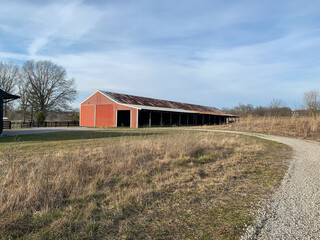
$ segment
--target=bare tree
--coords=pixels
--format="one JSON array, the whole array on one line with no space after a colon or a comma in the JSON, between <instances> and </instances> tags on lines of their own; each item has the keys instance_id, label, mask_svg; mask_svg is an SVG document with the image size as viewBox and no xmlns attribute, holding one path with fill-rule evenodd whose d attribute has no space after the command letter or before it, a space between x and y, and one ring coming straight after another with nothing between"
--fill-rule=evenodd
<instances>
[{"instance_id":1,"label":"bare tree","mask_svg":"<svg viewBox=\"0 0 320 240\"><path fill-rule=\"evenodd\" d=\"M31 107L28 96L26 81L25 81L21 79L20 80L18 84L18 95L20 96L19 103L20 101L19 109L19 113L20 111L23 117L23 122L25 122L30 110L31 110L30 107Z\"/></svg>"},{"instance_id":2,"label":"bare tree","mask_svg":"<svg viewBox=\"0 0 320 240\"><path fill-rule=\"evenodd\" d=\"M320 96L318 91L316 90L312 90L304 93L304 102L306 107L312 115L316 115L320 108Z\"/></svg>"},{"instance_id":3,"label":"bare tree","mask_svg":"<svg viewBox=\"0 0 320 240\"><path fill-rule=\"evenodd\" d=\"M68 79L66 70L62 67L49 61L35 61L31 60L24 63L22 70L22 85L25 86L26 96L31 107L31 112L36 111L42 111L46 114L52 110L59 111L63 111L69 109L69 104L76 99L77 92L75 88L75 83L74 79Z\"/></svg>"},{"instance_id":4,"label":"bare tree","mask_svg":"<svg viewBox=\"0 0 320 240\"><path fill-rule=\"evenodd\" d=\"M285 116L289 114L290 116L291 114L291 109L288 111L289 108L285 106L285 104L283 100L281 99L271 99L273 100L269 103L269 107L267 108L267 112L272 116Z\"/></svg>"},{"instance_id":5,"label":"bare tree","mask_svg":"<svg viewBox=\"0 0 320 240\"><path fill-rule=\"evenodd\" d=\"M273 100L269 103L269 107L274 109L277 108L281 108L285 106L285 105L282 99L271 99Z\"/></svg>"},{"instance_id":6,"label":"bare tree","mask_svg":"<svg viewBox=\"0 0 320 240\"><path fill-rule=\"evenodd\" d=\"M9 93L14 93L17 82L19 78L19 67L16 65L12 63L10 63L0 62L0 89L1 89Z\"/></svg>"},{"instance_id":7,"label":"bare tree","mask_svg":"<svg viewBox=\"0 0 320 240\"><path fill-rule=\"evenodd\" d=\"M18 80L20 76L20 73L19 68L16 64L3 62L0 62L0 89L1 89L6 92L11 93L15 93ZM12 103L8 103L4 105L4 115L7 116L8 114L8 109L12 108Z\"/></svg>"}]
</instances>

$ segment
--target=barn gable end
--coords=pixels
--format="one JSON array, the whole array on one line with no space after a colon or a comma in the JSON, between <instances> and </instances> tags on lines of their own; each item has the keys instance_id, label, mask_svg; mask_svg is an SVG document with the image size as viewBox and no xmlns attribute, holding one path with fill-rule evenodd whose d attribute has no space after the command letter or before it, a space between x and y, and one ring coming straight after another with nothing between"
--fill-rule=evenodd
<instances>
[{"instance_id":1,"label":"barn gable end","mask_svg":"<svg viewBox=\"0 0 320 240\"><path fill-rule=\"evenodd\" d=\"M118 117L119 112L124 113L120 111L130 111L129 113L130 117L129 122L129 127L137 128L137 118L138 114L136 108L117 103L117 102L112 99L99 91L98 91L81 103L80 110L80 126L97 127L117 127L120 123Z\"/></svg>"}]
</instances>

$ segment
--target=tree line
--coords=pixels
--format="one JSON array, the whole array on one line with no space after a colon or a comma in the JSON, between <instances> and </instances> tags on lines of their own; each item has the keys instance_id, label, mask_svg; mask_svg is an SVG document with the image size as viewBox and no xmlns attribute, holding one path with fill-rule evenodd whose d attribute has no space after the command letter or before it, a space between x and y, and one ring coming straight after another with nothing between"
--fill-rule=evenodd
<instances>
[{"instance_id":1,"label":"tree line","mask_svg":"<svg viewBox=\"0 0 320 240\"><path fill-rule=\"evenodd\" d=\"M18 104L12 102L4 106L4 115L7 116L9 110L20 114L25 122L27 118L32 121L36 115L37 120L44 121L50 112L63 112L72 110L70 105L76 98L77 92L75 82L76 80L68 78L66 69L50 61L41 61L27 60L22 66L9 62L0 62L0 89L1 89L11 94L15 94L19 96Z\"/></svg>"},{"instance_id":2,"label":"tree line","mask_svg":"<svg viewBox=\"0 0 320 240\"><path fill-rule=\"evenodd\" d=\"M66 69L50 61L39 61L29 60L20 65L8 62L0 62L0 89L12 94L16 94L20 96L18 103L9 103L4 105L4 115L8 116L8 112L15 113L15 116L20 115L23 121L30 120L44 121L50 113L53 118L60 114L71 110L70 104L75 100L77 93L74 79L68 78ZM266 106L259 106L255 107L251 104L246 105L242 104L232 108L223 108L222 111L242 116L254 115L252 116L290 116L294 114L304 115L308 114L314 116L320 113L320 96L319 91L315 90L304 92L304 108L294 111L290 108L280 99L274 99ZM73 114L72 119L77 120L77 114Z\"/></svg>"},{"instance_id":3,"label":"tree line","mask_svg":"<svg viewBox=\"0 0 320 240\"><path fill-rule=\"evenodd\" d=\"M274 99L266 106L259 106L255 107L251 104L247 104L247 105L239 103L239 105L235 107L231 108L223 108L222 111L229 113L238 115L242 117L245 117L249 115L262 117L265 116L283 116L281 117L296 115L304 115L304 116L308 115L315 116L320 114L320 96L319 91L315 90L311 90L304 93L303 100L304 102L300 109L295 109L293 110L285 104L283 100L279 99Z\"/></svg>"}]
</instances>

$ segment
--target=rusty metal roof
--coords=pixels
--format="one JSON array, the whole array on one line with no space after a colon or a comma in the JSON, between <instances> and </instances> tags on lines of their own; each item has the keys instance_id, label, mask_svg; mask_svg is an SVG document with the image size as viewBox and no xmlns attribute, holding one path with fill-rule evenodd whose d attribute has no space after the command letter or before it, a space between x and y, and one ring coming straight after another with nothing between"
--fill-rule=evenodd
<instances>
[{"instance_id":1,"label":"rusty metal roof","mask_svg":"<svg viewBox=\"0 0 320 240\"><path fill-rule=\"evenodd\" d=\"M193 112L208 114L212 114L228 116L233 116L233 115L222 113L222 111L214 107L202 106L200 105L190 104L178 102L163 100L151 98L137 96L125 94L116 93L107 91L101 91L100 89L100 92L109 97L118 103L123 104L139 106L142 108L145 106L160 108L174 109L179 110L177 109Z\"/></svg>"}]
</instances>

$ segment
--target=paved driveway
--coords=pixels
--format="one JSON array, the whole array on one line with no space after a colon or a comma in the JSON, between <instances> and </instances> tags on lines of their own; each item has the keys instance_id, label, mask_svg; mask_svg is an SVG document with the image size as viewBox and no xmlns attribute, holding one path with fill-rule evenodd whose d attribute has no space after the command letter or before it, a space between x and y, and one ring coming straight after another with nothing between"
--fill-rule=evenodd
<instances>
[{"instance_id":1,"label":"paved driveway","mask_svg":"<svg viewBox=\"0 0 320 240\"><path fill-rule=\"evenodd\" d=\"M13 136L30 134L34 134L49 133L55 132L74 131L79 131L98 130L103 130L98 128L79 127L54 127L52 128L48 127L46 128L38 128L22 129L18 129L4 130L3 133L4 136Z\"/></svg>"}]
</instances>

